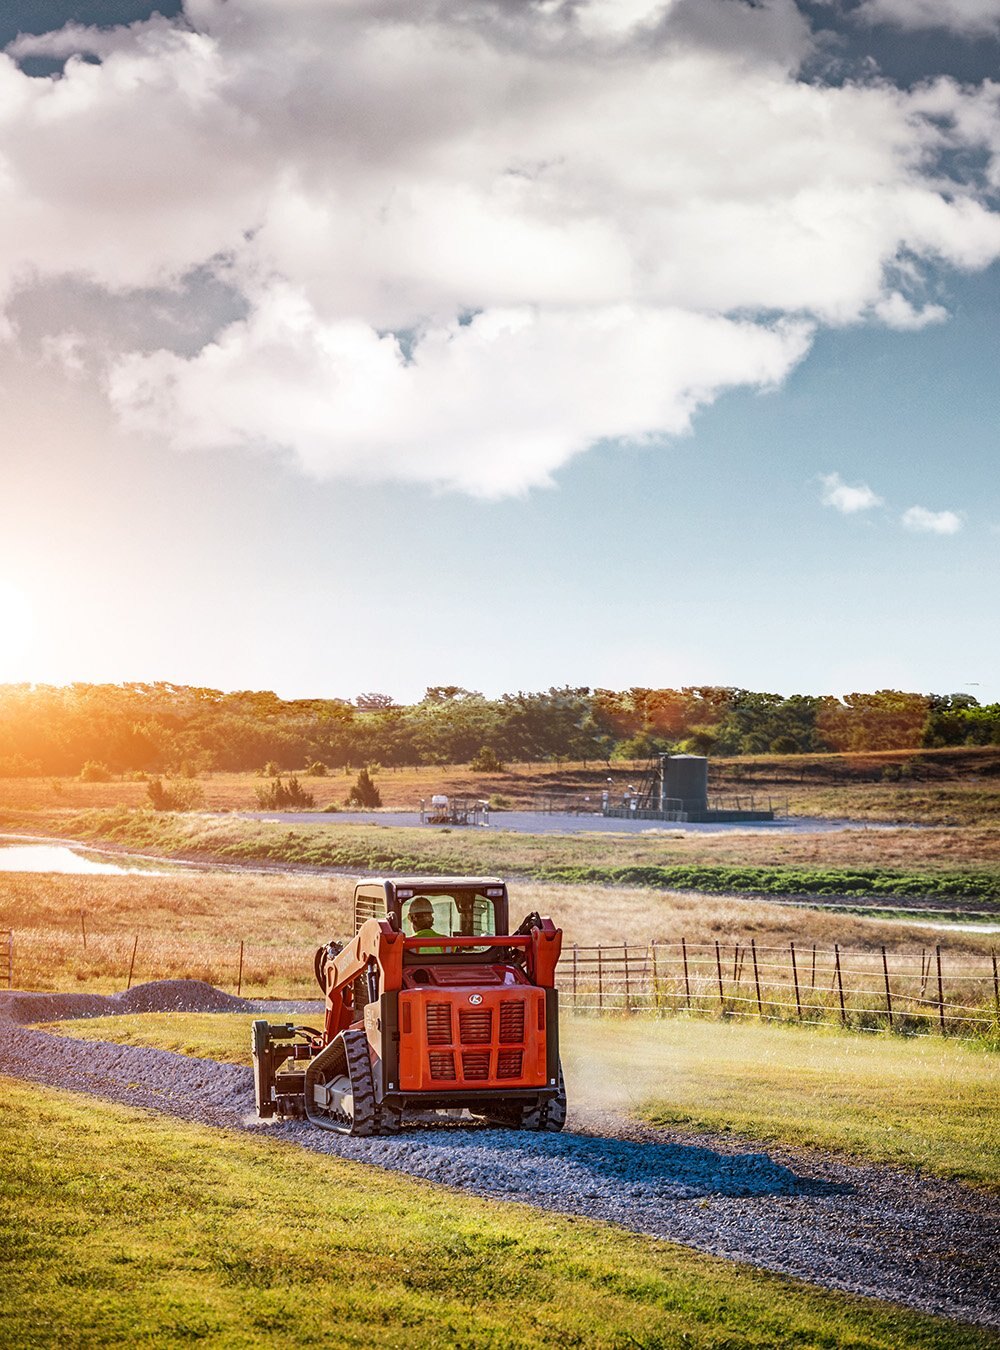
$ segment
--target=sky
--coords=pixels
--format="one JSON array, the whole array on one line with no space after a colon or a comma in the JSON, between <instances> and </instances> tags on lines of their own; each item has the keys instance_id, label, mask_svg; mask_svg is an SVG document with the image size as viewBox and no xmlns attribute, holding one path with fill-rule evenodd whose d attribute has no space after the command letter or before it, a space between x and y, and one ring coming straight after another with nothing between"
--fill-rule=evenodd
<instances>
[{"instance_id":1,"label":"sky","mask_svg":"<svg viewBox=\"0 0 1000 1350\"><path fill-rule=\"evenodd\" d=\"M8 0L0 27L0 682L157 680L318 698L377 690L411 702L429 685L455 684L493 694L568 684L596 687L731 685L788 694L897 688L1000 698L1000 0L256 0L74 0Z\"/></svg>"}]
</instances>

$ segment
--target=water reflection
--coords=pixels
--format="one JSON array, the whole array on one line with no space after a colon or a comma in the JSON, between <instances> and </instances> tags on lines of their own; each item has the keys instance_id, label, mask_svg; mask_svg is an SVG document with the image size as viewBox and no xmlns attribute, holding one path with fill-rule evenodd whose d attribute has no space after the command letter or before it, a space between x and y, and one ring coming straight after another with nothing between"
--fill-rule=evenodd
<instances>
[{"instance_id":1,"label":"water reflection","mask_svg":"<svg viewBox=\"0 0 1000 1350\"><path fill-rule=\"evenodd\" d=\"M32 845L0 845L0 872L83 874L124 874L140 872L150 873L152 868L140 862L129 865L121 865L96 858L70 847L62 845Z\"/></svg>"}]
</instances>

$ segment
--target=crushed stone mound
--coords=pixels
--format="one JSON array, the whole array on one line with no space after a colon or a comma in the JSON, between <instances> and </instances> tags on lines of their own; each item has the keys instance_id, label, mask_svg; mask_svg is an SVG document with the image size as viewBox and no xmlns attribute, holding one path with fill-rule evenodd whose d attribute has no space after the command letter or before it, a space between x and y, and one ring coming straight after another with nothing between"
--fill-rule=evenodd
<instances>
[{"instance_id":1,"label":"crushed stone mound","mask_svg":"<svg viewBox=\"0 0 1000 1350\"><path fill-rule=\"evenodd\" d=\"M24 1023L58 1021L70 1018L104 1016L114 1011L114 1001L108 996L78 993L72 994L11 992L0 994L0 1017L6 1017L17 1023Z\"/></svg>"},{"instance_id":2,"label":"crushed stone mound","mask_svg":"<svg viewBox=\"0 0 1000 1350\"><path fill-rule=\"evenodd\" d=\"M203 981L178 979L161 981L139 985L126 992L113 996L114 1007L108 1012L132 1013L166 1011L205 1012L228 1012L249 1011L251 1006L247 1000L225 993Z\"/></svg>"},{"instance_id":3,"label":"crushed stone mound","mask_svg":"<svg viewBox=\"0 0 1000 1350\"><path fill-rule=\"evenodd\" d=\"M202 981L192 980L166 980L139 985L126 992L107 996L82 993L27 993L14 991L0 994L0 1015L22 1024L133 1013L177 1011L192 1012L231 1012L254 1011L255 1005L244 999L229 995Z\"/></svg>"}]
</instances>

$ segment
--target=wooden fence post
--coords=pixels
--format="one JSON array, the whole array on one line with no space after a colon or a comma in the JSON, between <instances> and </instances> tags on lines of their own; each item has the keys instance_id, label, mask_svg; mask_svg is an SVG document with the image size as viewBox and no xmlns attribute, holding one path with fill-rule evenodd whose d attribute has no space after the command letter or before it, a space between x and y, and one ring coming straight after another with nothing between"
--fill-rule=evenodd
<instances>
[{"instance_id":1,"label":"wooden fence post","mask_svg":"<svg viewBox=\"0 0 1000 1350\"><path fill-rule=\"evenodd\" d=\"M572 987L574 1010L576 1006L578 990L578 944L574 941L573 948L572 975Z\"/></svg>"},{"instance_id":2,"label":"wooden fence post","mask_svg":"<svg viewBox=\"0 0 1000 1350\"><path fill-rule=\"evenodd\" d=\"M128 975L127 990L130 990L132 981L135 961L138 941L138 934L136 934L134 941L130 962Z\"/></svg>"},{"instance_id":3,"label":"wooden fence post","mask_svg":"<svg viewBox=\"0 0 1000 1350\"><path fill-rule=\"evenodd\" d=\"M794 941L790 941L790 947L791 963L795 995L797 1015L800 1022L802 1018L802 1010L797 969Z\"/></svg>"},{"instance_id":4,"label":"wooden fence post","mask_svg":"<svg viewBox=\"0 0 1000 1350\"><path fill-rule=\"evenodd\" d=\"M85 918L85 911L81 908L80 914L81 929L83 950L87 951L87 936Z\"/></svg>"},{"instance_id":5,"label":"wooden fence post","mask_svg":"<svg viewBox=\"0 0 1000 1350\"><path fill-rule=\"evenodd\" d=\"M813 994L815 994L816 988L816 957L817 951L815 942L812 946L811 979L811 990Z\"/></svg>"},{"instance_id":6,"label":"wooden fence post","mask_svg":"<svg viewBox=\"0 0 1000 1350\"><path fill-rule=\"evenodd\" d=\"M884 979L885 994L887 1015L890 1029L893 1027L893 1014L886 948L882 944L881 949Z\"/></svg>"},{"instance_id":7,"label":"wooden fence post","mask_svg":"<svg viewBox=\"0 0 1000 1350\"><path fill-rule=\"evenodd\" d=\"M998 966L996 948L991 949L992 961L994 990L995 1004L997 1018L1000 1020L1000 977L998 977Z\"/></svg>"},{"instance_id":8,"label":"wooden fence post","mask_svg":"<svg viewBox=\"0 0 1000 1350\"><path fill-rule=\"evenodd\" d=\"M941 949L939 944L935 947L938 993L939 1020L942 1034L946 1034L946 1030L941 954Z\"/></svg>"},{"instance_id":9,"label":"wooden fence post","mask_svg":"<svg viewBox=\"0 0 1000 1350\"><path fill-rule=\"evenodd\" d=\"M629 970L629 953L627 940L623 941L624 965L625 993L625 1008L626 1012L631 1011L631 996Z\"/></svg>"},{"instance_id":10,"label":"wooden fence post","mask_svg":"<svg viewBox=\"0 0 1000 1350\"><path fill-rule=\"evenodd\" d=\"M691 999L689 973L686 939L681 937L683 963L686 1005L689 1010L691 1006Z\"/></svg>"},{"instance_id":11,"label":"wooden fence post","mask_svg":"<svg viewBox=\"0 0 1000 1350\"><path fill-rule=\"evenodd\" d=\"M659 983L657 960L657 945L654 939L651 944L653 1005L654 1009L658 1011L660 1006ZM994 968L996 965L994 958Z\"/></svg>"},{"instance_id":12,"label":"wooden fence post","mask_svg":"<svg viewBox=\"0 0 1000 1350\"><path fill-rule=\"evenodd\" d=\"M602 960L603 946L599 944L597 949L598 957L598 983L599 1009L603 1010L603 965Z\"/></svg>"},{"instance_id":13,"label":"wooden fence post","mask_svg":"<svg viewBox=\"0 0 1000 1350\"><path fill-rule=\"evenodd\" d=\"M725 1015L725 1005L720 946L718 939L715 939L715 946L718 986L720 1001L720 1014Z\"/></svg>"},{"instance_id":14,"label":"wooden fence post","mask_svg":"<svg viewBox=\"0 0 1000 1350\"><path fill-rule=\"evenodd\" d=\"M244 941L241 939L239 954L239 964L237 988L237 996L241 995L242 978L244 958Z\"/></svg>"},{"instance_id":15,"label":"wooden fence post","mask_svg":"<svg viewBox=\"0 0 1000 1350\"><path fill-rule=\"evenodd\" d=\"M755 939L751 939L751 949L756 991L756 997L759 1016L763 1018L762 1002Z\"/></svg>"},{"instance_id":16,"label":"wooden fence post","mask_svg":"<svg viewBox=\"0 0 1000 1350\"><path fill-rule=\"evenodd\" d=\"M839 944L835 944L835 978L838 989L841 1017L842 1024L846 1025L846 1012L843 988L841 963L840 959Z\"/></svg>"}]
</instances>

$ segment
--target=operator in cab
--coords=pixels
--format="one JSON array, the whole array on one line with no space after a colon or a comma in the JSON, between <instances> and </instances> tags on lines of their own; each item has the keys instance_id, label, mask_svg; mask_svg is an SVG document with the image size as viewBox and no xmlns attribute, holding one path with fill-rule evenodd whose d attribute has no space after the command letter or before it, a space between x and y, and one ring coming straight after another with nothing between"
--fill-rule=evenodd
<instances>
[{"instance_id":1,"label":"operator in cab","mask_svg":"<svg viewBox=\"0 0 1000 1350\"><path fill-rule=\"evenodd\" d=\"M447 935L439 932L434 928L435 917L433 904L427 896L418 895L410 903L407 916L407 920L412 930L411 936L421 938L442 937ZM425 955L443 954L444 948L426 947L421 949Z\"/></svg>"}]
</instances>

